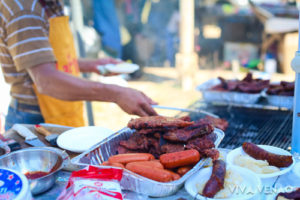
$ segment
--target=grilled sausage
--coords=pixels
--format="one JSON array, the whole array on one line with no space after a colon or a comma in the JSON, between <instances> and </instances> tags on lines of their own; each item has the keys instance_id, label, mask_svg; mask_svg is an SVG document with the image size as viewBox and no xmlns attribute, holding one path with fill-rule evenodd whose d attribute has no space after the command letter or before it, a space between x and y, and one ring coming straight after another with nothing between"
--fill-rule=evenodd
<instances>
[{"instance_id":1,"label":"grilled sausage","mask_svg":"<svg viewBox=\"0 0 300 200\"><path fill-rule=\"evenodd\" d=\"M224 161L220 160L215 160L217 161L213 161L213 169L210 178L206 184L203 190L202 195L206 197L213 198L216 194L218 192L222 189L224 188L224 181L226 173L226 164Z\"/></svg>"},{"instance_id":2,"label":"grilled sausage","mask_svg":"<svg viewBox=\"0 0 300 200\"><path fill-rule=\"evenodd\" d=\"M120 154L112 156L108 159L109 163L119 163L126 164L130 162L143 161L147 161L155 159L153 158L155 157L151 154L147 153L129 153L127 154Z\"/></svg>"},{"instance_id":3,"label":"grilled sausage","mask_svg":"<svg viewBox=\"0 0 300 200\"><path fill-rule=\"evenodd\" d=\"M167 168L173 168L196 164L200 159L200 155L198 151L193 149L189 150L188 150L177 152L164 154L160 156L160 161L166 169Z\"/></svg>"},{"instance_id":4,"label":"grilled sausage","mask_svg":"<svg viewBox=\"0 0 300 200\"><path fill-rule=\"evenodd\" d=\"M123 164L119 163L110 163L109 166L117 167L121 168L125 168L125 166Z\"/></svg>"},{"instance_id":5,"label":"grilled sausage","mask_svg":"<svg viewBox=\"0 0 300 200\"><path fill-rule=\"evenodd\" d=\"M276 200L279 200L281 196L283 199L300 199L300 188L296 189L295 191L288 193L280 193L277 195Z\"/></svg>"},{"instance_id":6,"label":"grilled sausage","mask_svg":"<svg viewBox=\"0 0 300 200\"><path fill-rule=\"evenodd\" d=\"M163 165L159 162L158 161L154 161L154 160L152 161L141 161L128 163L127 165L130 164L138 164L148 166L155 168L164 169Z\"/></svg>"},{"instance_id":7,"label":"grilled sausage","mask_svg":"<svg viewBox=\"0 0 300 200\"><path fill-rule=\"evenodd\" d=\"M245 152L250 156L258 160L267 160L270 165L275 166L280 168L282 167L286 167L290 166L293 162L292 156L280 155L272 153L269 152L263 149L252 143L246 142L244 142L242 147Z\"/></svg>"},{"instance_id":8,"label":"grilled sausage","mask_svg":"<svg viewBox=\"0 0 300 200\"><path fill-rule=\"evenodd\" d=\"M110 165L108 161L105 161L100 165L105 166L109 166Z\"/></svg>"},{"instance_id":9,"label":"grilled sausage","mask_svg":"<svg viewBox=\"0 0 300 200\"><path fill-rule=\"evenodd\" d=\"M169 172L170 172L172 176L172 180L174 181L180 179L180 175L170 170L165 170Z\"/></svg>"},{"instance_id":10,"label":"grilled sausage","mask_svg":"<svg viewBox=\"0 0 300 200\"><path fill-rule=\"evenodd\" d=\"M185 167L181 167L177 169L177 173L181 176L185 175L185 174L193 168L193 166L183 166Z\"/></svg>"},{"instance_id":11,"label":"grilled sausage","mask_svg":"<svg viewBox=\"0 0 300 200\"><path fill-rule=\"evenodd\" d=\"M173 180L172 178L172 174L168 171L163 169L155 168L149 166L133 163L128 163L125 168L133 172L150 179L161 182L169 182Z\"/></svg>"}]
</instances>

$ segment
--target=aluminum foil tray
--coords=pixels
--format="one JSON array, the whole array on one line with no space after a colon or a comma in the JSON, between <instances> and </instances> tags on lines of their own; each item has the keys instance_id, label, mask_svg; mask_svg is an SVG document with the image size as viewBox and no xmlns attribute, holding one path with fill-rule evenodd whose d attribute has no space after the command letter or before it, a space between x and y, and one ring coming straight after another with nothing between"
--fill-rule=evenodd
<instances>
[{"instance_id":1,"label":"aluminum foil tray","mask_svg":"<svg viewBox=\"0 0 300 200\"><path fill-rule=\"evenodd\" d=\"M168 196L173 194L181 188L186 180L205 165L209 159L201 159L191 170L178 180L167 183L165 183L154 181L136 174L124 168L123 177L121 181L121 185L122 189L132 191L154 197L161 197ZM99 166L103 162L107 160L111 156L117 154L117 148L121 140L125 140L129 138L135 131L128 128L124 128L109 137L103 141L97 144L85 152L72 159L72 163L75 164L85 166L90 165ZM214 133L218 136L215 142L215 146L218 147L224 137L224 132L218 129L215 129ZM100 166L104 168L109 168L106 166Z\"/></svg>"},{"instance_id":2,"label":"aluminum foil tray","mask_svg":"<svg viewBox=\"0 0 300 200\"><path fill-rule=\"evenodd\" d=\"M266 95L267 100L269 105L278 107L282 108L293 109L293 105L294 97L290 96L286 96L272 95Z\"/></svg>"},{"instance_id":3,"label":"aluminum foil tray","mask_svg":"<svg viewBox=\"0 0 300 200\"><path fill-rule=\"evenodd\" d=\"M206 102L213 102L217 103L221 102L242 104L255 104L259 99L262 95L261 93L254 94L250 94L238 92L228 92L216 91L210 90L212 87L220 83L220 79L212 79L208 81L198 86L197 85L197 90L202 92L203 98Z\"/></svg>"}]
</instances>

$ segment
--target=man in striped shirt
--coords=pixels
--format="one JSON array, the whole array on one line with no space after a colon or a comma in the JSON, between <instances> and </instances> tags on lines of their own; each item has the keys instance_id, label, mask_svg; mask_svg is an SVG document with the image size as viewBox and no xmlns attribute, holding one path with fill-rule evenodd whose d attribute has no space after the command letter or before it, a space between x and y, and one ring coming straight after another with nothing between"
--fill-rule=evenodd
<instances>
[{"instance_id":1,"label":"man in striped shirt","mask_svg":"<svg viewBox=\"0 0 300 200\"><path fill-rule=\"evenodd\" d=\"M11 84L11 90L12 102L9 108L8 115L6 119L6 129L10 128L14 123L27 123L34 124L43 122L43 118L40 112L36 96L32 86L33 82L37 87L37 90L42 94L48 95L55 98L68 101L77 101L82 100L112 102L116 103L127 113L141 116L154 115L156 114L151 106L154 102L142 93L133 89L95 82L78 78L59 71L55 69L56 59L48 39L49 29L49 19L55 17L63 15L62 5L59 0L0 0L0 61L4 76L7 83ZM109 59L101 59L99 60L78 60L79 66L81 72L94 72L99 73L97 69L97 65L112 63L116 61Z\"/></svg>"}]
</instances>

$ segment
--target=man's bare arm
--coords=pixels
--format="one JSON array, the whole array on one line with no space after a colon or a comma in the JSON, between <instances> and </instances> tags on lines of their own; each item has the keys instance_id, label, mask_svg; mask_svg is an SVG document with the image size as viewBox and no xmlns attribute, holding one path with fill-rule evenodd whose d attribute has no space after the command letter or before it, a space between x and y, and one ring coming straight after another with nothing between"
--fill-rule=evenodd
<instances>
[{"instance_id":1,"label":"man's bare arm","mask_svg":"<svg viewBox=\"0 0 300 200\"><path fill-rule=\"evenodd\" d=\"M83 79L59 71L55 69L55 63L46 63L27 69L36 86L39 92L46 95L51 96L58 99L70 101L82 100L91 101L95 101L112 102L117 103L126 113L142 116L152 115L156 115L156 112L152 109L151 104L156 103L142 93L136 90L132 89L109 84L104 84Z\"/></svg>"}]
</instances>

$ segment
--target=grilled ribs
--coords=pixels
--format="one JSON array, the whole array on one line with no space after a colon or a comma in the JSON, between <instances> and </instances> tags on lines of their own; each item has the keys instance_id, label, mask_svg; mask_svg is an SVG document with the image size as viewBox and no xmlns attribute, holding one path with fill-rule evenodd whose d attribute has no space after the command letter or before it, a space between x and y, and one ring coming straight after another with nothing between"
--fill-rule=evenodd
<instances>
[{"instance_id":1,"label":"grilled ribs","mask_svg":"<svg viewBox=\"0 0 300 200\"><path fill-rule=\"evenodd\" d=\"M264 89L269 87L269 80L253 79L252 74L250 73L248 73L244 79L240 80L225 80L224 78L220 77L218 77L221 83L217 85L212 87L211 90L224 91L234 91L246 93L258 93L262 91Z\"/></svg>"},{"instance_id":2,"label":"grilled ribs","mask_svg":"<svg viewBox=\"0 0 300 200\"><path fill-rule=\"evenodd\" d=\"M120 145L130 150L148 150L149 148L149 140L146 136L134 133L128 140L120 141Z\"/></svg>"},{"instance_id":3,"label":"grilled ribs","mask_svg":"<svg viewBox=\"0 0 300 200\"><path fill-rule=\"evenodd\" d=\"M210 116L206 116L206 117L199 120L199 121L204 123L208 123L215 127L224 131L226 130L228 126L228 122L224 119L216 118Z\"/></svg>"},{"instance_id":4,"label":"grilled ribs","mask_svg":"<svg viewBox=\"0 0 300 200\"><path fill-rule=\"evenodd\" d=\"M170 153L182 151L185 149L184 146L184 144L174 144L168 143L161 146L161 152L164 153Z\"/></svg>"},{"instance_id":5,"label":"grilled ribs","mask_svg":"<svg viewBox=\"0 0 300 200\"><path fill-rule=\"evenodd\" d=\"M151 129L154 128L181 128L189 126L193 124L193 122L186 121L176 118L170 117L156 116L153 116L149 117L143 117L135 119L131 119L128 124L128 127L132 129L138 129L136 130L151 128Z\"/></svg>"},{"instance_id":6,"label":"grilled ribs","mask_svg":"<svg viewBox=\"0 0 300 200\"><path fill-rule=\"evenodd\" d=\"M213 148L215 147L214 141L211 140L204 137L202 138L196 138L189 141L188 142L186 146L186 149L195 149L199 151L199 152L203 152L203 150Z\"/></svg>"},{"instance_id":7,"label":"grilled ribs","mask_svg":"<svg viewBox=\"0 0 300 200\"><path fill-rule=\"evenodd\" d=\"M210 132L213 132L213 126L207 123L203 124L204 123L198 123L182 129L178 129L166 132L163 136L164 139L174 142L186 142L191 139L197 137L212 133Z\"/></svg>"}]
</instances>

